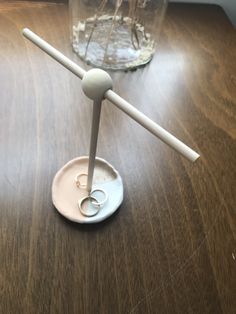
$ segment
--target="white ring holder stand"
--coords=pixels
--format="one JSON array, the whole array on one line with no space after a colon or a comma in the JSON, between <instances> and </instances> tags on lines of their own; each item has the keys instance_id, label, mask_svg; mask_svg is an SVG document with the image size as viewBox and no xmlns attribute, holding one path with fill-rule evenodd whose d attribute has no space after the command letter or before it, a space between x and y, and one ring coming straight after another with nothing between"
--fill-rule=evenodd
<instances>
[{"instance_id":1,"label":"white ring holder stand","mask_svg":"<svg viewBox=\"0 0 236 314\"><path fill-rule=\"evenodd\" d=\"M54 178L52 186L52 200L55 207L63 216L72 221L79 223L96 223L104 220L114 213L119 207L123 200L123 185L122 180L117 170L110 164L106 160L96 157L97 142L102 102L104 97L149 131L189 160L193 162L197 160L200 156L194 151L142 113L118 95L112 89L113 85L112 80L108 73L100 69L92 69L87 72L81 68L30 30L25 28L23 31L23 35L77 76L82 80L82 88L86 96L93 101L93 113L89 156L79 157L70 161L58 171Z\"/></svg>"}]
</instances>

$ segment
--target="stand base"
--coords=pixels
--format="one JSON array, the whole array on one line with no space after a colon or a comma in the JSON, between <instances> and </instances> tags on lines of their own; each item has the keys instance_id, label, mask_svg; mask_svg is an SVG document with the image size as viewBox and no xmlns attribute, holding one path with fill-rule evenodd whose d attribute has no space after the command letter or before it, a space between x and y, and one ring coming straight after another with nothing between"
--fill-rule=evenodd
<instances>
[{"instance_id":1,"label":"stand base","mask_svg":"<svg viewBox=\"0 0 236 314\"><path fill-rule=\"evenodd\" d=\"M80 200L88 195L88 192L83 188L78 188L75 181L76 176L79 174L87 173L88 167L88 159L87 155L82 157L76 158L70 161L57 172L54 178L52 186L52 200L55 207L63 216L72 221L79 223L95 223L103 221L114 213L119 207L123 200L123 185L122 180L118 172L106 161L100 158L96 158L93 181L93 189L102 189L107 193L108 199L98 212L97 214L91 217L87 217L82 214L79 209L78 204ZM85 204L88 208L92 206L90 201Z\"/></svg>"}]
</instances>

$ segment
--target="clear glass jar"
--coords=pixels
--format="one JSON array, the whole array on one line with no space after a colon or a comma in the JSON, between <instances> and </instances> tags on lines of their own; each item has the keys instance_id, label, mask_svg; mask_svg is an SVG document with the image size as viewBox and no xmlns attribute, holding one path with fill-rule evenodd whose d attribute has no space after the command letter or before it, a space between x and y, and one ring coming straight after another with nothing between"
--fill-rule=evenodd
<instances>
[{"instance_id":1,"label":"clear glass jar","mask_svg":"<svg viewBox=\"0 0 236 314\"><path fill-rule=\"evenodd\" d=\"M88 64L105 69L120 70L127 70L136 68L149 62L152 58L166 9L168 0L69 0L71 31L71 38L73 49L79 57Z\"/></svg>"}]
</instances>

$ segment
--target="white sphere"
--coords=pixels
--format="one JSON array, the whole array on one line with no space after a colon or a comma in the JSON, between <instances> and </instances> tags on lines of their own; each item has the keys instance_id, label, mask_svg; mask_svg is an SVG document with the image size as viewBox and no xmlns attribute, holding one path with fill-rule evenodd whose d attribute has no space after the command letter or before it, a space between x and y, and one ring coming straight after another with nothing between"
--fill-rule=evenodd
<instances>
[{"instance_id":1,"label":"white sphere","mask_svg":"<svg viewBox=\"0 0 236 314\"><path fill-rule=\"evenodd\" d=\"M87 97L93 100L100 100L104 98L104 95L107 90L112 89L113 85L112 79L111 78L109 74L103 70L95 68L94 68L85 73L82 80L82 88L84 92Z\"/></svg>"}]
</instances>

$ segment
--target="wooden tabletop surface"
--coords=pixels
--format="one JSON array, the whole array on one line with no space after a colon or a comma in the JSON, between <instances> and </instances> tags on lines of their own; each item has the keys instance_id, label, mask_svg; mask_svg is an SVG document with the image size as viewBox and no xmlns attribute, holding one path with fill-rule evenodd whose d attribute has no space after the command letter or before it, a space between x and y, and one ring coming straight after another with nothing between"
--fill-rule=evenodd
<instances>
[{"instance_id":1,"label":"wooden tabletop surface","mask_svg":"<svg viewBox=\"0 0 236 314\"><path fill-rule=\"evenodd\" d=\"M201 154L200 160L193 165L181 157L109 103L105 102L103 106L97 156L105 158L118 169L123 178L125 191L124 200L118 212L104 223L88 226L71 223L58 214L51 201L51 186L54 175L60 167L75 157L88 154L92 105L82 93L80 80L23 38L20 32L23 27L28 27L78 63L83 64L70 50L67 5L33 2L0 2L0 292L0 313L9 314L25 313L29 314L118 313L236 313L236 305L236 65L236 32L221 9L216 6L188 5L170 5L168 11L155 57L149 65L132 73L111 73L116 91L155 121L175 135Z\"/></svg>"}]
</instances>

